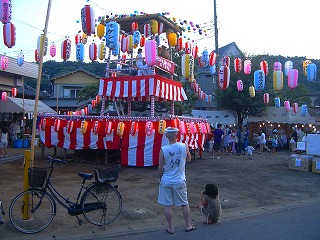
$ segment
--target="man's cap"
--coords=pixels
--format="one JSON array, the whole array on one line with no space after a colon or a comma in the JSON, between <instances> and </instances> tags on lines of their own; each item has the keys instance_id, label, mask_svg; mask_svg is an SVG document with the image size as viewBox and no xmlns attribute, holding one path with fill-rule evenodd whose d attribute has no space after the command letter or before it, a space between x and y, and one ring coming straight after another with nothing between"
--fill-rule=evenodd
<instances>
[{"instance_id":1,"label":"man's cap","mask_svg":"<svg viewBox=\"0 0 320 240\"><path fill-rule=\"evenodd\" d=\"M165 131L167 133L174 133L179 131L179 129L177 128L171 127L167 127Z\"/></svg>"}]
</instances>

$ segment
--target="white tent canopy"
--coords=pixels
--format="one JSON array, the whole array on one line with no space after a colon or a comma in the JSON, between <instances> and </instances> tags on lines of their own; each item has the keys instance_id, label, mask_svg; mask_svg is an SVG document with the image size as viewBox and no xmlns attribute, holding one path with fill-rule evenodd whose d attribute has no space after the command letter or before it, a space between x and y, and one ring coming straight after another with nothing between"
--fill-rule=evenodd
<instances>
[{"instance_id":1,"label":"white tent canopy","mask_svg":"<svg viewBox=\"0 0 320 240\"><path fill-rule=\"evenodd\" d=\"M35 100L27 99L16 98L12 97L8 97L6 101L5 102L1 101L0 102L0 112L5 113L32 113L34 112ZM56 113L54 110L42 102L38 100L38 113Z\"/></svg>"}]
</instances>

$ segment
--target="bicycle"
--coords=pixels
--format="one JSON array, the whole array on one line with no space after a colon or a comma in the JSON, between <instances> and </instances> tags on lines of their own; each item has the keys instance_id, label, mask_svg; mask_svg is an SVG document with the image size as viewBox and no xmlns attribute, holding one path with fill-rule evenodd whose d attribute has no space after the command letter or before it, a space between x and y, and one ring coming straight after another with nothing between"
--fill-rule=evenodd
<instances>
[{"instance_id":1,"label":"bicycle","mask_svg":"<svg viewBox=\"0 0 320 240\"><path fill-rule=\"evenodd\" d=\"M57 205L56 201L67 210L69 215L74 216L78 219L78 224L81 225L83 221L77 216L82 214L89 223L100 226L105 226L115 221L118 217L122 209L122 197L118 189L118 185L111 185L117 180L120 166L118 165L112 165L104 169L99 169L94 166L94 174L88 173L78 172L78 175L83 179L75 203L60 194L51 181L51 179L55 166L68 163L57 158L48 157L46 168L40 168L34 167L28 169L29 185L29 189L17 195L10 204L9 211L9 215L10 221L15 228L20 231L28 234L40 232L49 226L56 214ZM91 180L95 175L95 181L85 186L86 180ZM48 175L47 172L48 168L50 169Z\"/></svg>"}]
</instances>

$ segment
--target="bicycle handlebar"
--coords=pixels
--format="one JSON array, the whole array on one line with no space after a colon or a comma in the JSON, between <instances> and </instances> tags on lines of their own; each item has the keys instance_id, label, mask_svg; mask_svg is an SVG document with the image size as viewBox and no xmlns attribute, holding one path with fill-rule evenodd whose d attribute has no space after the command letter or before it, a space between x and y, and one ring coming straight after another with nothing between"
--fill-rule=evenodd
<instances>
[{"instance_id":1,"label":"bicycle handlebar","mask_svg":"<svg viewBox=\"0 0 320 240\"><path fill-rule=\"evenodd\" d=\"M58 164L60 167L60 163L65 164L67 164L67 161L62 160L54 157L50 157L50 155L47 160L49 161L51 166L53 166L54 163Z\"/></svg>"}]
</instances>

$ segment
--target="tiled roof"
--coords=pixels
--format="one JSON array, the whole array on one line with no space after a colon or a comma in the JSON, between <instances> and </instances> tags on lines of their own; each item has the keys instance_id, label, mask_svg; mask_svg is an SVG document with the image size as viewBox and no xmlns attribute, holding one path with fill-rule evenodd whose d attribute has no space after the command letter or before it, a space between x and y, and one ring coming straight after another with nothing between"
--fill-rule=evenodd
<instances>
[{"instance_id":1,"label":"tiled roof","mask_svg":"<svg viewBox=\"0 0 320 240\"><path fill-rule=\"evenodd\" d=\"M16 75L20 77L22 76L31 78L36 79L38 78L38 64L34 63L26 62L24 62L22 66L19 66L17 63L17 59L9 56L7 56L8 58L8 67L6 70L2 70L0 67L0 72L5 72Z\"/></svg>"}]
</instances>

